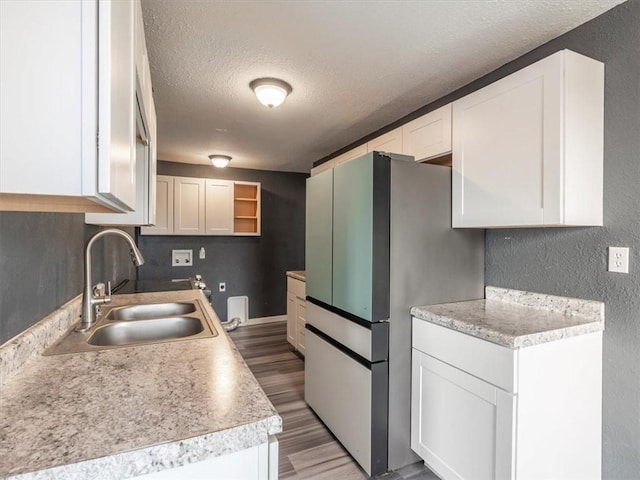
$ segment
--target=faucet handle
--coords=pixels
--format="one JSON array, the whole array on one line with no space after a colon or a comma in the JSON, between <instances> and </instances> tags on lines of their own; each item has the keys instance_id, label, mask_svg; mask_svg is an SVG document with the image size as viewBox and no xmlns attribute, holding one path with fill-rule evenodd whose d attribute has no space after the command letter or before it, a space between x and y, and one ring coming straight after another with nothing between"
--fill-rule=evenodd
<instances>
[{"instance_id":1,"label":"faucet handle","mask_svg":"<svg viewBox=\"0 0 640 480\"><path fill-rule=\"evenodd\" d=\"M95 285L94 285L92 289L93 297L95 298L104 297L106 292L105 285L104 283L99 283Z\"/></svg>"}]
</instances>

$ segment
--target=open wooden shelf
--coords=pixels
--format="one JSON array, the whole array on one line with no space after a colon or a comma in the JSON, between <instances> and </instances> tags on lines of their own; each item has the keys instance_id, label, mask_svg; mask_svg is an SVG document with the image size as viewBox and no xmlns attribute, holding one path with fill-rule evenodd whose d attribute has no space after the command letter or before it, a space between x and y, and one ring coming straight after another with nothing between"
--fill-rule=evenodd
<instances>
[{"instance_id":1,"label":"open wooden shelf","mask_svg":"<svg viewBox=\"0 0 640 480\"><path fill-rule=\"evenodd\" d=\"M234 232L236 235L251 234L260 235L260 184L248 182L234 182Z\"/></svg>"}]
</instances>

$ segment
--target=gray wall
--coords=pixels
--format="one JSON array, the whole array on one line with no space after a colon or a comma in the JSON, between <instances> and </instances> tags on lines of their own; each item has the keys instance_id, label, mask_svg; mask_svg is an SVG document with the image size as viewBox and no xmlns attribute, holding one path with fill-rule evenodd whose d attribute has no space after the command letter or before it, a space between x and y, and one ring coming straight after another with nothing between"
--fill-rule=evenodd
<instances>
[{"instance_id":1,"label":"gray wall","mask_svg":"<svg viewBox=\"0 0 640 480\"><path fill-rule=\"evenodd\" d=\"M488 230L486 234L486 283L490 285L604 301L606 306L606 330L604 336L603 423L603 478L640 479L640 1L633 0L551 42L498 71L498 75L526 65L559 49L568 48L605 62L604 215L604 228L577 228ZM607 246L629 246L631 253L629 275L607 272Z\"/></svg>"},{"instance_id":2,"label":"gray wall","mask_svg":"<svg viewBox=\"0 0 640 480\"><path fill-rule=\"evenodd\" d=\"M138 236L138 243L147 263L139 271L139 280L179 278L201 274L213 291L212 305L222 321L227 319L227 300L228 296L245 295L249 297L249 318L286 314L286 270L304 270L305 179L309 176L305 174L229 168L218 169L208 165L193 165L160 161L157 174L178 176L212 178L261 182L262 215L262 235L258 237L208 236ZM192 267L171 267L171 249L193 249L194 263ZM206 259L200 260L197 255L201 246L206 249ZM219 282L226 282L226 293L219 293L217 287Z\"/></svg>"},{"instance_id":3,"label":"gray wall","mask_svg":"<svg viewBox=\"0 0 640 480\"><path fill-rule=\"evenodd\" d=\"M0 212L0 343L6 341L38 321L69 300L82 292L83 278L83 249L85 241L99 228L84 225L84 214L25 213L13 212ZM136 270L129 258L128 249L121 239L108 237L96 244L94 260L94 280L119 280L126 278L135 279ZM133 229L124 229L133 235Z\"/></svg>"}]
</instances>

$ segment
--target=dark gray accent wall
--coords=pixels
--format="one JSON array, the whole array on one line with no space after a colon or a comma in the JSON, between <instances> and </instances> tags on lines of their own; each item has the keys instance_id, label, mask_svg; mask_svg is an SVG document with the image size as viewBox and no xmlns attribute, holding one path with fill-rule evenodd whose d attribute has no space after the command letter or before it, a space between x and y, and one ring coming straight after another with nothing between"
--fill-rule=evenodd
<instances>
[{"instance_id":1,"label":"dark gray accent wall","mask_svg":"<svg viewBox=\"0 0 640 480\"><path fill-rule=\"evenodd\" d=\"M286 314L286 270L304 270L305 181L308 175L304 174L231 168L219 169L206 165L195 165L161 161L158 165L158 174L165 175L261 182L262 215L262 235L258 237L210 236L138 236L138 243L147 262L138 275L140 280L154 280L186 277L201 274L213 290L212 305L221 320L227 320L227 297L245 295L249 297L249 317L254 318ZM193 249L195 263L190 267L171 267L171 249ZM197 255L200 247L205 247L206 259L200 260ZM226 292L218 293L218 282L226 282Z\"/></svg>"},{"instance_id":2,"label":"dark gray accent wall","mask_svg":"<svg viewBox=\"0 0 640 480\"><path fill-rule=\"evenodd\" d=\"M0 212L0 343L4 342L35 323L83 291L83 251L85 242L93 234L98 231L98 227L84 225L84 214ZM106 237L94 246L94 281L119 281L125 278L136 279L136 270L130 260L127 246L118 238ZM123 229L133 235L133 229Z\"/></svg>"}]
</instances>

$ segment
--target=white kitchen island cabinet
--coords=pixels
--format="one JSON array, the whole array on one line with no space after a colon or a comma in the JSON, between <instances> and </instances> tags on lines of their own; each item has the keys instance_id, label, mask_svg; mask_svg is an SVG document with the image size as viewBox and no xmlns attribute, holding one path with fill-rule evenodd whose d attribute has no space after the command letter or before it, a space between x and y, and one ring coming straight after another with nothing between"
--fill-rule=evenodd
<instances>
[{"instance_id":1,"label":"white kitchen island cabinet","mask_svg":"<svg viewBox=\"0 0 640 480\"><path fill-rule=\"evenodd\" d=\"M582 480L601 478L602 321L500 302L496 300L477 301L420 307L413 320L412 355L411 446L424 460L426 465L445 480L454 479L493 480L512 479L525 480L578 478ZM534 324L528 335L513 336L513 330L529 328L519 323L529 320ZM498 317L502 327L491 330Z\"/></svg>"},{"instance_id":2,"label":"white kitchen island cabinet","mask_svg":"<svg viewBox=\"0 0 640 480\"><path fill-rule=\"evenodd\" d=\"M134 106L135 84L134 49L135 23L135 3L130 1L111 2L92 0L71 2L58 0L28 1L3 0L0 4L0 82L2 86L0 102L0 210L81 212L92 211L130 211L135 207L136 191L135 113Z\"/></svg>"},{"instance_id":3,"label":"white kitchen island cabinet","mask_svg":"<svg viewBox=\"0 0 640 480\"><path fill-rule=\"evenodd\" d=\"M452 111L453 227L477 227L601 226L603 207L603 138L604 64L568 50L562 50L454 102Z\"/></svg>"}]
</instances>

